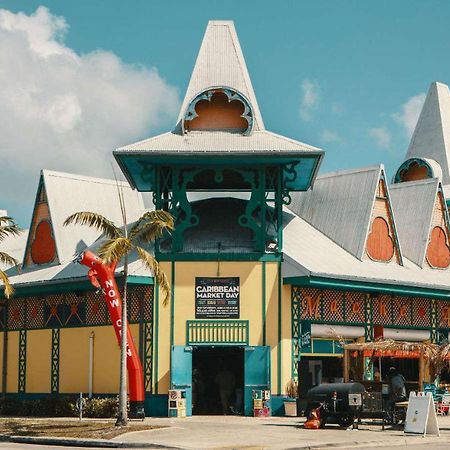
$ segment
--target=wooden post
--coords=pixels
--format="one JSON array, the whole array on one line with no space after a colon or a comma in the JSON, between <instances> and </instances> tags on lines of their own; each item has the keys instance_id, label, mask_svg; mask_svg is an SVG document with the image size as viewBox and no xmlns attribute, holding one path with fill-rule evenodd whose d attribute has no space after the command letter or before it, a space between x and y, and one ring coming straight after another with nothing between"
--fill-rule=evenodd
<instances>
[{"instance_id":1,"label":"wooden post","mask_svg":"<svg viewBox=\"0 0 450 450\"><path fill-rule=\"evenodd\" d=\"M344 382L349 382L350 361L349 354L349 350L345 349L344 348L343 363L343 368Z\"/></svg>"},{"instance_id":2,"label":"wooden post","mask_svg":"<svg viewBox=\"0 0 450 450\"><path fill-rule=\"evenodd\" d=\"M422 391L423 390L423 386L425 367L425 363L424 358L423 351L420 352L419 363L419 380L418 391Z\"/></svg>"}]
</instances>

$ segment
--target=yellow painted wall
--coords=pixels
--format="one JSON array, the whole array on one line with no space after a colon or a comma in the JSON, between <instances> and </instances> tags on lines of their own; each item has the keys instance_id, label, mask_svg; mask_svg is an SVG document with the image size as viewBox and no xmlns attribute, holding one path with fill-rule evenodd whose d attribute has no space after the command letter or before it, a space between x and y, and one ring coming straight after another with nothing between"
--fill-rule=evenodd
<instances>
[{"instance_id":1,"label":"yellow painted wall","mask_svg":"<svg viewBox=\"0 0 450 450\"><path fill-rule=\"evenodd\" d=\"M164 262L163 268L171 281L174 292L174 345L186 345L186 320L195 320L195 277L217 277L217 262L175 262L175 280L171 280L172 268L170 262ZM250 335L249 344L255 346L263 345L263 339L262 262L220 262L220 277L240 277L240 320L249 320ZM278 322L278 262L266 262L266 345L272 346L271 357L271 370L272 392L277 394ZM157 381L158 387L157 393L166 393L170 384L170 321L171 309L170 304L164 307L162 303L162 296L160 292L159 301L159 318L155 326L155 333L158 332L158 346L154 354L157 361L157 377L153 376L153 382ZM290 288L286 286L283 290L282 325L282 367L281 382L282 390L291 376L291 323ZM156 365L154 364L154 373L156 373Z\"/></svg>"},{"instance_id":2,"label":"yellow painted wall","mask_svg":"<svg viewBox=\"0 0 450 450\"><path fill-rule=\"evenodd\" d=\"M18 366L19 344L19 331L8 331L8 341L7 364L7 392L13 393L18 391Z\"/></svg>"},{"instance_id":3,"label":"yellow painted wall","mask_svg":"<svg viewBox=\"0 0 450 450\"><path fill-rule=\"evenodd\" d=\"M282 355L281 384L282 394L284 394L287 382L291 379L292 373L292 334L291 319L292 315L291 300L291 285L283 285L282 290Z\"/></svg>"},{"instance_id":4,"label":"yellow painted wall","mask_svg":"<svg viewBox=\"0 0 450 450\"><path fill-rule=\"evenodd\" d=\"M0 374L4 373L3 372L3 338L4 340L3 332L0 332Z\"/></svg>"},{"instance_id":5,"label":"yellow painted wall","mask_svg":"<svg viewBox=\"0 0 450 450\"><path fill-rule=\"evenodd\" d=\"M26 393L47 393L51 391L51 346L52 330L28 330L27 335L26 364Z\"/></svg>"},{"instance_id":6,"label":"yellow painted wall","mask_svg":"<svg viewBox=\"0 0 450 450\"><path fill-rule=\"evenodd\" d=\"M89 364L89 337L92 331L94 335L93 376L93 393L117 393L119 388L119 377L120 351L112 325L100 327L89 327L83 328L61 329L60 340L60 379L59 384L61 393L67 393L88 392ZM139 342L138 335L140 326L133 323L130 327L137 350Z\"/></svg>"},{"instance_id":7,"label":"yellow painted wall","mask_svg":"<svg viewBox=\"0 0 450 450\"><path fill-rule=\"evenodd\" d=\"M267 345L271 346L271 387L272 393L277 394L278 378L277 365L278 359L278 286L277 282L278 278L278 264L274 262L275 263L266 263L266 300L267 310L266 327Z\"/></svg>"}]
</instances>

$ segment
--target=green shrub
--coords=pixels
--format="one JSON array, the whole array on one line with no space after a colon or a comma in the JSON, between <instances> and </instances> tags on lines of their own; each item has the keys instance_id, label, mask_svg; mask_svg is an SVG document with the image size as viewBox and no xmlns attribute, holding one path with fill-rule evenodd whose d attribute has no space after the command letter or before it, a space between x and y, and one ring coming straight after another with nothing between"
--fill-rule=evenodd
<instances>
[{"instance_id":1,"label":"green shrub","mask_svg":"<svg viewBox=\"0 0 450 450\"><path fill-rule=\"evenodd\" d=\"M69 417L78 416L79 412L76 404L77 400L77 396L53 396L49 395L35 400L23 400L7 398L8 399L0 399L0 415L5 416L19 416L42 417ZM87 399L83 412L83 417L102 418L108 418L118 416L118 397L99 398L95 398Z\"/></svg>"},{"instance_id":2,"label":"green shrub","mask_svg":"<svg viewBox=\"0 0 450 450\"><path fill-rule=\"evenodd\" d=\"M85 407L83 411L83 416L87 417L98 418L107 418L114 417L118 415L118 410L119 404L118 397L102 398L95 398L87 399Z\"/></svg>"}]
</instances>

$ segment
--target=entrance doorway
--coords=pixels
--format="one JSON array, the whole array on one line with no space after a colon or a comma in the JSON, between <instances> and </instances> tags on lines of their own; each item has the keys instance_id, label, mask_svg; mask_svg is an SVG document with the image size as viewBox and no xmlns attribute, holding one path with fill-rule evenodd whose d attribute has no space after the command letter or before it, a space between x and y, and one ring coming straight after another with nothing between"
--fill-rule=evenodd
<instances>
[{"instance_id":1,"label":"entrance doorway","mask_svg":"<svg viewBox=\"0 0 450 450\"><path fill-rule=\"evenodd\" d=\"M299 379L300 397L304 398L309 389L322 383L343 382L343 360L341 357L315 356L302 356L299 363Z\"/></svg>"},{"instance_id":2,"label":"entrance doorway","mask_svg":"<svg viewBox=\"0 0 450 450\"><path fill-rule=\"evenodd\" d=\"M240 347L211 347L194 347L192 357L192 406L194 415L202 415L243 414L244 370L244 348Z\"/></svg>"}]
</instances>

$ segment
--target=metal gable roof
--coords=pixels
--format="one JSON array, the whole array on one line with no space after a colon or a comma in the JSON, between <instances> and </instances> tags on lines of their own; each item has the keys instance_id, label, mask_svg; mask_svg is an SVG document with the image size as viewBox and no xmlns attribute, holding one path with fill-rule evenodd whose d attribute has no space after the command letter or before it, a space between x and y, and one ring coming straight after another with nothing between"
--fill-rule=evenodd
<instances>
[{"instance_id":1,"label":"metal gable roof","mask_svg":"<svg viewBox=\"0 0 450 450\"><path fill-rule=\"evenodd\" d=\"M423 267L429 238L432 216L435 204L436 197L440 183L438 178L428 179L394 184L390 186L390 192L392 203L396 218L399 237L404 255L418 266Z\"/></svg>"},{"instance_id":2,"label":"metal gable roof","mask_svg":"<svg viewBox=\"0 0 450 450\"><path fill-rule=\"evenodd\" d=\"M406 159L417 157L430 158L438 162L442 170L442 181L445 185L450 183L450 92L448 86L442 83L434 82L430 87L411 140L407 154Z\"/></svg>"},{"instance_id":3,"label":"metal gable roof","mask_svg":"<svg viewBox=\"0 0 450 450\"><path fill-rule=\"evenodd\" d=\"M268 154L272 153L317 152L321 155L324 153L318 148L265 130L263 131L255 131L250 135L246 136L235 133L215 131L214 132L202 131L192 131L184 135L170 132L143 140L120 148L115 152L123 154L141 152L147 152L167 154L169 152L177 153L178 152L195 154L210 153L217 153L221 154L238 153L246 154L251 153L257 153Z\"/></svg>"},{"instance_id":4,"label":"metal gable roof","mask_svg":"<svg viewBox=\"0 0 450 450\"><path fill-rule=\"evenodd\" d=\"M364 251L377 188L383 169L381 165L361 169L340 171L318 176L312 189L304 193L295 193L291 195L292 201L289 207L292 211L319 230L329 238L357 258L361 259Z\"/></svg>"},{"instance_id":5,"label":"metal gable roof","mask_svg":"<svg viewBox=\"0 0 450 450\"><path fill-rule=\"evenodd\" d=\"M254 130L264 130L264 125L244 58L235 29L233 21L209 21L186 93L177 122L181 121L190 103L196 95L212 87L226 87L234 89L246 97L252 107L255 119Z\"/></svg>"},{"instance_id":6,"label":"metal gable roof","mask_svg":"<svg viewBox=\"0 0 450 450\"><path fill-rule=\"evenodd\" d=\"M304 220L286 209L284 217L284 251L283 274L284 278L304 276L337 279L351 281L359 281L365 283L386 283L394 286L398 285L411 286L429 289L450 290L450 277L449 272L425 268L421 268L406 258L403 258L404 265L381 263L368 260L360 260L348 252Z\"/></svg>"},{"instance_id":7,"label":"metal gable roof","mask_svg":"<svg viewBox=\"0 0 450 450\"><path fill-rule=\"evenodd\" d=\"M115 180L104 179L44 170L41 173L46 193L58 257L61 264L72 259L74 255L93 243L99 236L98 230L84 226L75 226L63 227L63 223L68 216L78 211L91 211L100 213L119 225L122 221L118 198L117 185ZM141 193L132 190L127 182L118 182L123 190L126 205L128 220L134 222L145 210Z\"/></svg>"}]
</instances>

